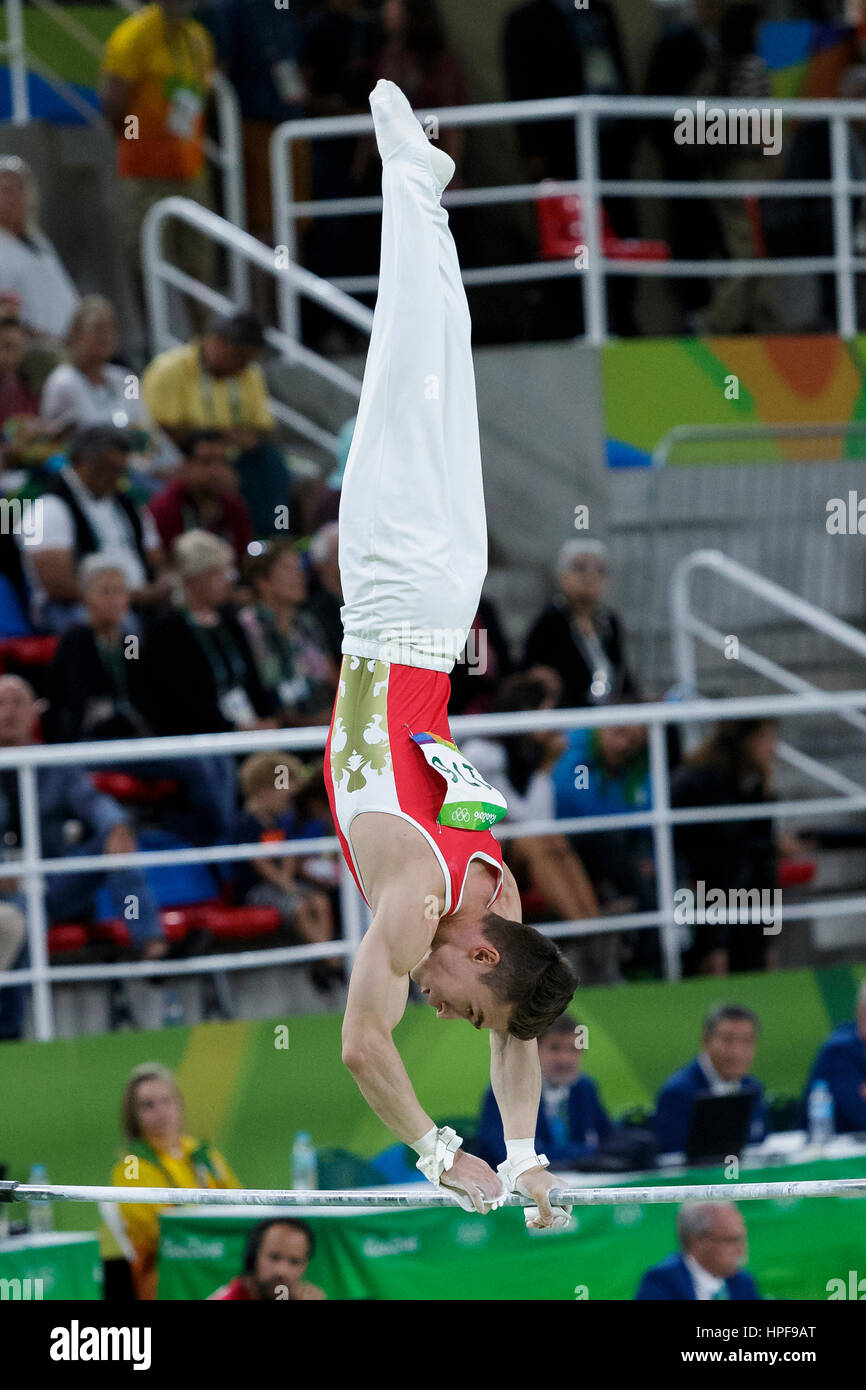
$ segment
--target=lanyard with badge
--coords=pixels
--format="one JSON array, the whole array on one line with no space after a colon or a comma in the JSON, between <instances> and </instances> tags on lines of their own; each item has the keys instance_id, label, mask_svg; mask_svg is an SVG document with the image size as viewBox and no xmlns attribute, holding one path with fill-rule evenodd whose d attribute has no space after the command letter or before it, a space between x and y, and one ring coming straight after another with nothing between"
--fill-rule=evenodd
<instances>
[{"instance_id":1,"label":"lanyard with badge","mask_svg":"<svg viewBox=\"0 0 866 1390\"><path fill-rule=\"evenodd\" d=\"M310 683L304 674L297 671L295 647L291 639L280 631L268 609L257 603L256 610L262 628L275 655L269 684L276 690L282 705L288 707L297 705L310 696Z\"/></svg>"},{"instance_id":2,"label":"lanyard with badge","mask_svg":"<svg viewBox=\"0 0 866 1390\"><path fill-rule=\"evenodd\" d=\"M205 83L196 77L195 47L186 29L182 27L176 31L180 42L177 48L172 42L167 24L164 28L164 40L175 67L175 72L165 79L164 90L168 103L165 119L165 126L169 133L182 140L193 140L197 134L205 102ZM204 64L199 64L201 71L204 76ZM178 47L186 51L179 54Z\"/></svg>"},{"instance_id":3,"label":"lanyard with badge","mask_svg":"<svg viewBox=\"0 0 866 1390\"><path fill-rule=\"evenodd\" d=\"M453 743L429 732L414 734L410 731L410 737L420 749L430 766L446 781L445 798L437 817L438 823L453 828L468 830L487 830L507 814L507 804L502 793L486 781Z\"/></svg>"},{"instance_id":4,"label":"lanyard with badge","mask_svg":"<svg viewBox=\"0 0 866 1390\"><path fill-rule=\"evenodd\" d=\"M213 380L203 368L199 370L199 387L205 418L212 424L218 424L213 385ZM224 380L231 424L235 428L243 425L243 405L239 386L235 377L229 377Z\"/></svg>"},{"instance_id":5,"label":"lanyard with badge","mask_svg":"<svg viewBox=\"0 0 866 1390\"><path fill-rule=\"evenodd\" d=\"M224 623L219 626L221 642L217 641L212 632L196 623L187 611L185 617L211 667L217 690L217 703L223 717L232 725L249 724L256 720L256 712L243 684L246 673L246 666L241 654Z\"/></svg>"}]
</instances>

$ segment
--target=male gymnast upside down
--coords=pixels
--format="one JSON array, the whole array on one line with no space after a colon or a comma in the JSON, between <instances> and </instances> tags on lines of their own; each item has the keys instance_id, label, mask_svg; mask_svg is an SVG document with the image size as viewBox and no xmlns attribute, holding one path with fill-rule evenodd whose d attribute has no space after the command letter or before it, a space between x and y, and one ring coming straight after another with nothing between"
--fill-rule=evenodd
<instances>
[{"instance_id":1,"label":"male gymnast upside down","mask_svg":"<svg viewBox=\"0 0 866 1390\"><path fill-rule=\"evenodd\" d=\"M383 167L383 221L379 288L355 431L342 488L339 522L339 561L344 595L342 665L325 758L329 798L344 856L374 916L352 970L343 1028L343 1057L367 1102L390 1130L419 1154L418 1167L432 1182L452 1188L466 1210L491 1211L509 1191L520 1191L537 1205L527 1210L527 1224L558 1227L567 1223L567 1212L550 1206L547 1193L559 1184L533 1146L541 1085L536 1038L569 1004L576 984L569 966L553 942L522 922L519 893L489 826L505 812L504 800L453 747L447 717L451 672L475 615L487 566L487 541L469 315L456 252L440 197L455 169L449 156L429 143L400 88L381 80L369 98ZM503 1120L508 1156L497 1172L464 1150L454 1130L437 1127L416 1096L391 1035L406 1009L410 976L442 1019L464 1018L490 1032L492 1085Z\"/></svg>"}]
</instances>

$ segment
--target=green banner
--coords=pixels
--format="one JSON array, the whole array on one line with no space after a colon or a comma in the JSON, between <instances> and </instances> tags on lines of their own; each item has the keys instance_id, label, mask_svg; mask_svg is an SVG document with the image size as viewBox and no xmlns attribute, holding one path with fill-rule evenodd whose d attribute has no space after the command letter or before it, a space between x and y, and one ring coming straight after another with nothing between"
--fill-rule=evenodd
<instances>
[{"instance_id":1,"label":"green banner","mask_svg":"<svg viewBox=\"0 0 866 1390\"><path fill-rule=\"evenodd\" d=\"M16 1237L0 1242L0 1301L52 1301L59 1300L96 1301L102 1299L102 1271L98 1239L92 1234L52 1234Z\"/></svg>"},{"instance_id":2,"label":"green banner","mask_svg":"<svg viewBox=\"0 0 866 1390\"><path fill-rule=\"evenodd\" d=\"M560 1234L526 1231L522 1210L509 1208L482 1218L453 1209L305 1216L315 1232L318 1250L306 1276L334 1299L415 1300L630 1300L644 1272L676 1249L674 1205L634 1205L576 1209L574 1229ZM827 1300L834 1279L853 1289L866 1274L866 1202L862 1198L760 1200L741 1204L749 1236L748 1266L764 1298ZM177 1211L162 1217L158 1297L167 1300L201 1300L240 1272L244 1238L263 1213L240 1217ZM745 1170L740 1176L754 1182L864 1176L863 1158ZM704 1169L662 1180L658 1174L639 1179L643 1184L723 1182L721 1169Z\"/></svg>"}]
</instances>

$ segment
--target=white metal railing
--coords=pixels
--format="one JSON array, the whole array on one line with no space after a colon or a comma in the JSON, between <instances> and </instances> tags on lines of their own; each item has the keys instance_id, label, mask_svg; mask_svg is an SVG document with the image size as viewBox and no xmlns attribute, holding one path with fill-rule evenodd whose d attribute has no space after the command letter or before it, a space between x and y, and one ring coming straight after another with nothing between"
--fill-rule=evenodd
<instances>
[{"instance_id":1,"label":"white metal railing","mask_svg":"<svg viewBox=\"0 0 866 1390\"><path fill-rule=\"evenodd\" d=\"M341 953L351 962L362 935L366 911L347 868L342 866L341 893L342 941L197 957L186 961L54 966L48 962L43 879L50 874L135 866L226 861L339 849L337 838L254 845L49 859L42 858L38 801L37 768L62 765L91 766L165 758L322 748L328 731L322 728L206 735L99 743L0 749L0 769L17 768L21 825L21 856L7 871L25 882L30 968L0 973L0 986L29 984L32 990L35 1033L42 1040L53 1036L52 986L60 982L203 973L303 962ZM866 709L866 690L829 693L822 692L611 707L456 717L451 724L458 739L477 733L498 737L518 732L600 727L639 723L647 727L652 801L647 808L617 815L562 819L500 826L497 833L501 840L541 834L579 834L626 828L650 827L653 835L657 894L657 910L581 921L544 923L538 928L553 939L651 927L659 929L666 978L679 978L679 946L675 916L674 826L758 819L812 818L866 809L866 790L855 787L836 796L758 804L674 810L670 804L666 729L668 725L724 719L842 714ZM866 895L818 899L785 908L786 919L797 920L816 915L849 915L866 912Z\"/></svg>"},{"instance_id":2,"label":"white metal railing","mask_svg":"<svg viewBox=\"0 0 866 1390\"><path fill-rule=\"evenodd\" d=\"M278 264L273 251L245 231L189 199L173 197L156 203L147 213L142 228L142 253L149 320L154 351L163 351L181 341L171 333L169 291L171 285L214 310L228 312L234 307L228 298L165 261L162 248L162 233L166 222L172 217L198 229L248 266L254 265L277 278L278 283L291 282L295 293L304 294L356 328L369 334L373 316L369 309L328 282L292 262L285 266ZM360 398L361 382L357 377L306 347L280 329L266 327L264 336L289 364L304 367L356 401ZM274 417L332 454L337 444L336 436L278 400L271 399L270 404Z\"/></svg>"},{"instance_id":3,"label":"white metal railing","mask_svg":"<svg viewBox=\"0 0 866 1390\"><path fill-rule=\"evenodd\" d=\"M652 465L655 469L669 466L673 449L685 442L700 444L717 442L721 445L752 440L759 441L782 439L845 439L859 435L866 435L866 420L809 423L797 422L771 424L765 423L740 426L726 425L681 425L672 427L653 449ZM727 464L731 463L730 454L723 451L717 462Z\"/></svg>"},{"instance_id":4,"label":"white metal railing","mask_svg":"<svg viewBox=\"0 0 866 1390\"><path fill-rule=\"evenodd\" d=\"M728 277L834 273L836 281L838 331L843 338L852 339L857 331L854 273L866 269L866 258L853 255L850 197L866 194L866 183L851 180L847 121L866 118L866 101L764 99L747 105L779 112L782 117L829 120L832 175L830 181L756 180L670 181L601 179L599 171L598 121L605 118L643 122L697 109L697 98L586 97L442 108L423 113L425 124L433 119L446 128L509 125L569 119L574 121L577 179L446 192L442 201L447 208L534 201L554 195L579 194L583 204L583 254L578 267L570 260L464 269L465 286L585 276L585 341L599 345L607 339L607 276ZM832 257L650 262L611 260L602 255L600 205L604 195L641 198L831 197L835 253ZM369 134L374 126L369 115L288 121L277 128L270 142L275 244L286 246L293 260L297 255L297 220L302 217L351 215L379 211L382 198L374 197L300 201L294 200L291 149L296 141ZM280 294L281 327L295 337L299 324L297 299L290 282L284 282ZM377 276L336 277L334 284L354 293L376 291ZM707 98L707 105L741 111L747 104L743 99Z\"/></svg>"}]
</instances>

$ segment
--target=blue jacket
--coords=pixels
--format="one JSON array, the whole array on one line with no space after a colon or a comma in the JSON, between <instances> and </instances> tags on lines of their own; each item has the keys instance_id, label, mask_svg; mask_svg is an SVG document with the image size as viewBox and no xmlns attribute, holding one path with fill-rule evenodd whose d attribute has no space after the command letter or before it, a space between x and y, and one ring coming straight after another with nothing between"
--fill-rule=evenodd
<instances>
[{"instance_id":1,"label":"blue jacket","mask_svg":"<svg viewBox=\"0 0 866 1390\"><path fill-rule=\"evenodd\" d=\"M45 857L65 857L73 849L64 832L64 826L71 821L81 821L84 827L83 841L96 836L101 844L115 826L129 824L128 816L114 799L96 790L89 776L72 765L41 768L37 770L37 780L42 850ZM5 831L9 823L11 809L0 789L0 836Z\"/></svg>"},{"instance_id":2,"label":"blue jacket","mask_svg":"<svg viewBox=\"0 0 866 1390\"><path fill-rule=\"evenodd\" d=\"M816 1081L821 1080L827 1083L834 1101L835 1128L838 1133L866 1131L866 1044L859 1036L854 1021L839 1026L823 1044L815 1059L803 1097L804 1122L807 1121L807 1104L809 1091Z\"/></svg>"},{"instance_id":3,"label":"blue jacket","mask_svg":"<svg viewBox=\"0 0 866 1390\"><path fill-rule=\"evenodd\" d=\"M681 1253L675 1253L647 1271L644 1275L635 1296L636 1300L696 1301L696 1292L693 1279ZM739 1301L760 1300L761 1296L753 1277L745 1271L739 1271L725 1280L729 1299Z\"/></svg>"},{"instance_id":4,"label":"blue jacket","mask_svg":"<svg viewBox=\"0 0 866 1390\"><path fill-rule=\"evenodd\" d=\"M709 1083L697 1058L672 1075L659 1091L653 1125L660 1153L681 1152L685 1150L694 1100L700 1094L709 1092ZM767 1131L767 1112L763 1098L764 1086L755 1077L744 1077L743 1089L754 1093L755 1101L752 1111L748 1141L754 1143L765 1139Z\"/></svg>"},{"instance_id":5,"label":"blue jacket","mask_svg":"<svg viewBox=\"0 0 866 1390\"><path fill-rule=\"evenodd\" d=\"M566 1134L557 1136L553 1133L543 1102L540 1104L536 1127L536 1151L546 1155L553 1166L593 1152L610 1133L613 1127L599 1097L595 1082L587 1076L580 1076L570 1089L567 1102ZM484 1096L474 1148L475 1152L493 1167L505 1160L506 1153L502 1121L493 1091L490 1087Z\"/></svg>"}]
</instances>

